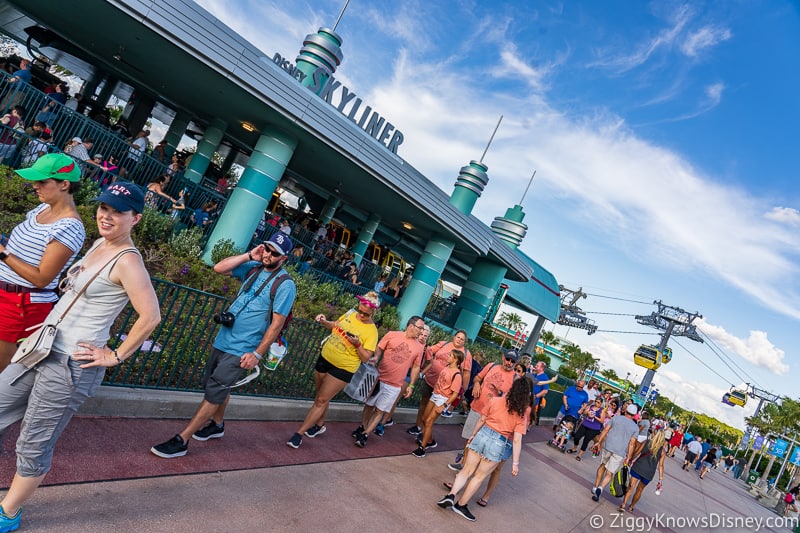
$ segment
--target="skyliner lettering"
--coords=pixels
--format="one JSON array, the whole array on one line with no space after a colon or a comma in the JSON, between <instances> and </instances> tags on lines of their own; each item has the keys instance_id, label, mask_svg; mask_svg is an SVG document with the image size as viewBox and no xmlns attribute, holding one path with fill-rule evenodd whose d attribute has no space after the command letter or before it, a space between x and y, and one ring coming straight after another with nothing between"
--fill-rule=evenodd
<instances>
[{"instance_id":1,"label":"skyliner lettering","mask_svg":"<svg viewBox=\"0 0 800 533\"><path fill-rule=\"evenodd\" d=\"M306 87L316 94L323 87L318 96L335 108L368 134L396 155L398 146L403 143L404 135L370 106L365 104L362 110L363 100L331 75L326 84L322 87L325 82L325 76L323 71L319 69L312 74L312 84ZM296 80L302 83L307 76L294 64L277 53L272 58L274 63Z\"/></svg>"}]
</instances>

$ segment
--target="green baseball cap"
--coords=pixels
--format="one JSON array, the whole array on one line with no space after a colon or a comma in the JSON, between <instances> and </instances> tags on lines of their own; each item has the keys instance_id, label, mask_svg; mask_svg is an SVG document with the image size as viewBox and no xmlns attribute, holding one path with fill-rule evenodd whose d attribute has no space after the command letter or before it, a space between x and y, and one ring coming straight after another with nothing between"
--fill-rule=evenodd
<instances>
[{"instance_id":1,"label":"green baseball cap","mask_svg":"<svg viewBox=\"0 0 800 533\"><path fill-rule=\"evenodd\" d=\"M80 182L81 170L74 159L67 155L58 153L44 155L38 158L31 167L14 171L23 178L30 181L40 181L50 179L63 180L71 182Z\"/></svg>"}]
</instances>

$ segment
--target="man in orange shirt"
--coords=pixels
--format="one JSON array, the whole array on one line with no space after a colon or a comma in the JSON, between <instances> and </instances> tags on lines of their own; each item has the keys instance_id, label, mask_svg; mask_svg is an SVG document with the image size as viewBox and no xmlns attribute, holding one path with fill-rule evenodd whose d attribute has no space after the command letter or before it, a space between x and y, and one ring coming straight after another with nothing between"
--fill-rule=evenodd
<instances>
[{"instance_id":1,"label":"man in orange shirt","mask_svg":"<svg viewBox=\"0 0 800 533\"><path fill-rule=\"evenodd\" d=\"M425 324L421 317L414 316L409 319L405 331L393 331L388 333L379 341L372 360L380 360L378 367L379 374L378 381L372 393L365 403L361 425L352 433L356 446L365 447L369 434L374 431L386 413L390 412L395 402L402 392L406 398L411 395L419 375L423 346L417 339ZM404 392L402 391L409 369L411 370L410 383Z\"/></svg>"}]
</instances>

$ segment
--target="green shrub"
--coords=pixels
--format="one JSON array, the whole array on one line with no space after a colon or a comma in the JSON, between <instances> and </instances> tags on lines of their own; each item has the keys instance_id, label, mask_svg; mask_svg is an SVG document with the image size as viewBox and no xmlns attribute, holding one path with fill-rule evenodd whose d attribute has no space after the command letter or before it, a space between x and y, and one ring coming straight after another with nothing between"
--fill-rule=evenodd
<instances>
[{"instance_id":1,"label":"green shrub","mask_svg":"<svg viewBox=\"0 0 800 533\"><path fill-rule=\"evenodd\" d=\"M230 239L219 239L214 245L212 249L211 256L212 263L216 264L220 261L226 258L243 253L243 251L235 245L234 241Z\"/></svg>"},{"instance_id":2,"label":"green shrub","mask_svg":"<svg viewBox=\"0 0 800 533\"><path fill-rule=\"evenodd\" d=\"M166 242L172 234L174 221L171 217L162 214L155 209L145 206L141 219L138 224L134 227L133 234L134 241L139 248L154 246L156 247Z\"/></svg>"},{"instance_id":3,"label":"green shrub","mask_svg":"<svg viewBox=\"0 0 800 533\"><path fill-rule=\"evenodd\" d=\"M172 253L178 256L186 258L195 258L200 256L203 249L201 244L204 237L202 229L196 226L190 228L184 229L170 237L168 245Z\"/></svg>"}]
</instances>

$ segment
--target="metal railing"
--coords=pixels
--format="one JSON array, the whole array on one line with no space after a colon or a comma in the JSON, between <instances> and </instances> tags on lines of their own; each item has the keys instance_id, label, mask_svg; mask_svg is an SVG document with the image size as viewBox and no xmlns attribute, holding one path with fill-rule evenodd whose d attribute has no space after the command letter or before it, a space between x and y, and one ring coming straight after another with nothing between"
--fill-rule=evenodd
<instances>
[{"instance_id":1,"label":"metal railing","mask_svg":"<svg viewBox=\"0 0 800 533\"><path fill-rule=\"evenodd\" d=\"M106 374L104 385L187 391L202 391L201 378L219 326L213 322L213 316L228 307L230 299L154 278L152 280L160 305L162 321L149 340L122 365L115 367ZM235 394L293 399L314 399L313 370L320 353L321 342L329 333L326 329L312 321L294 319L285 333L289 351L275 371L262 370L260 378L234 390ZM119 343L135 319L136 315L130 304L116 321L112 331L113 343ZM400 401L404 407L418 404L418 392L409 399ZM344 394L339 394L334 401L356 403Z\"/></svg>"}]
</instances>

